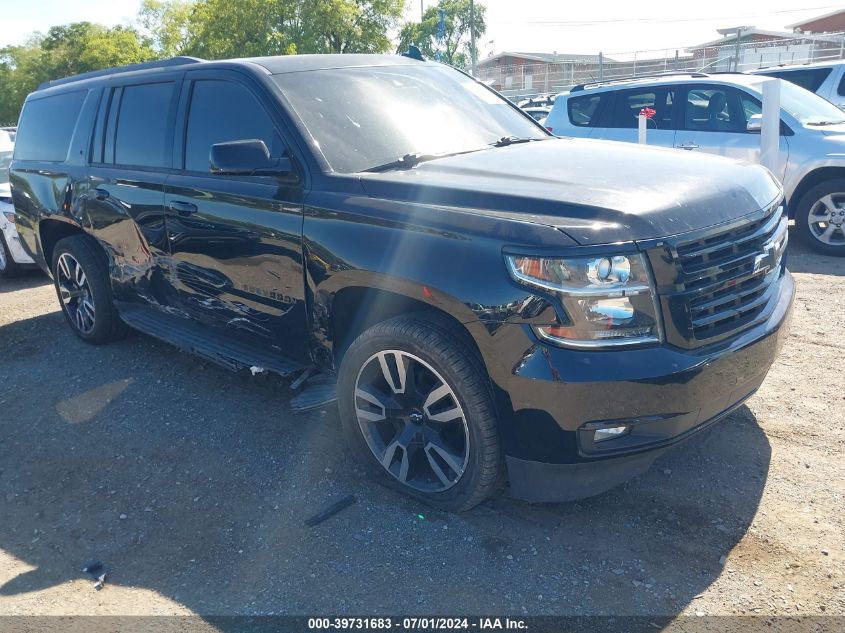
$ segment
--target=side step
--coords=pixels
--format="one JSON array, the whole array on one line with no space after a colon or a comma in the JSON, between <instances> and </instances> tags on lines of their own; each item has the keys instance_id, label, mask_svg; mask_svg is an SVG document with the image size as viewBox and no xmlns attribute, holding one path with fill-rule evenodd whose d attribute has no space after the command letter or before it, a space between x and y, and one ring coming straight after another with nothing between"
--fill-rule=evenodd
<instances>
[{"instance_id":1,"label":"side step","mask_svg":"<svg viewBox=\"0 0 845 633\"><path fill-rule=\"evenodd\" d=\"M336 377L328 374L319 374L310 378L303 386L301 391L291 398L290 405L292 412L297 413L301 413L316 409L325 408L337 402L337 386Z\"/></svg>"},{"instance_id":2,"label":"side step","mask_svg":"<svg viewBox=\"0 0 845 633\"><path fill-rule=\"evenodd\" d=\"M264 347L235 340L209 336L209 329L188 318L166 313L147 306L121 302L117 304L120 316L129 326L144 333L176 346L181 350L195 354L223 367L235 371L255 367L287 377L303 370L306 366L269 351Z\"/></svg>"}]
</instances>

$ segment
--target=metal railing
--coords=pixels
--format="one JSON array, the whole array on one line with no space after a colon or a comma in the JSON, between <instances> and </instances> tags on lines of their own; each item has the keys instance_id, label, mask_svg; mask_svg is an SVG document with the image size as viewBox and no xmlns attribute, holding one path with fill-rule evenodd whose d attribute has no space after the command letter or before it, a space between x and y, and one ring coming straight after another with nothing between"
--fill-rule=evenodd
<instances>
[{"instance_id":1,"label":"metal railing","mask_svg":"<svg viewBox=\"0 0 845 633\"><path fill-rule=\"evenodd\" d=\"M520 64L518 58L510 65L493 62L479 62L477 77L513 100L517 100L544 94L554 94L568 90L576 85L659 73L680 72L741 72L772 66L810 63L845 59L845 32L816 35L799 35L789 38L759 35L770 39L750 42L718 44L686 48L649 50L592 55L579 58L568 56L564 59L543 63Z\"/></svg>"}]
</instances>

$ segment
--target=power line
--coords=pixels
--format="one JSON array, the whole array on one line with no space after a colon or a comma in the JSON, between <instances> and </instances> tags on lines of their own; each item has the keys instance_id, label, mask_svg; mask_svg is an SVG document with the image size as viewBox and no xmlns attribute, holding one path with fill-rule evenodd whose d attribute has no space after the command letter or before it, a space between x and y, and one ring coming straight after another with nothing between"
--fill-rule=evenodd
<instances>
[{"instance_id":1,"label":"power line","mask_svg":"<svg viewBox=\"0 0 845 633\"><path fill-rule=\"evenodd\" d=\"M496 21L489 24L520 24L540 26L587 26L618 23L695 23L752 18L766 17L781 14L800 13L830 9L840 8L842 5L830 5L826 6L772 11L763 13L727 16L709 16L705 18L647 18L637 17L588 20L565 21L543 20L530 20L526 21L514 20Z\"/></svg>"}]
</instances>

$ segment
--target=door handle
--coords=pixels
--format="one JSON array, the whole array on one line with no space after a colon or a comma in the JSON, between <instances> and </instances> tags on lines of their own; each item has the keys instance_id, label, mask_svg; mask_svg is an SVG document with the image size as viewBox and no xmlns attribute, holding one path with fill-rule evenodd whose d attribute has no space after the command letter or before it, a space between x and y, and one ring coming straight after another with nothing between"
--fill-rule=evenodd
<instances>
[{"instance_id":1,"label":"door handle","mask_svg":"<svg viewBox=\"0 0 845 633\"><path fill-rule=\"evenodd\" d=\"M95 192L95 196L97 200L107 200L110 196L110 192L102 188L97 188L93 191Z\"/></svg>"},{"instance_id":2,"label":"door handle","mask_svg":"<svg viewBox=\"0 0 845 633\"><path fill-rule=\"evenodd\" d=\"M678 147L687 150L694 150L699 148L699 145L691 141L689 141L679 145Z\"/></svg>"},{"instance_id":3,"label":"door handle","mask_svg":"<svg viewBox=\"0 0 845 633\"><path fill-rule=\"evenodd\" d=\"M192 203L180 201L171 201L168 206L171 210L184 217L190 216L198 211L198 209L196 205Z\"/></svg>"}]
</instances>

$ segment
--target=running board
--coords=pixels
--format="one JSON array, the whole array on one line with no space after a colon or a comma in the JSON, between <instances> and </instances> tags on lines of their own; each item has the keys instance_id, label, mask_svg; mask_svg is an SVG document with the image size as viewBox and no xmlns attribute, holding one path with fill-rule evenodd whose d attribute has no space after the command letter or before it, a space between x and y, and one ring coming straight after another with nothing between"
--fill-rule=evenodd
<instances>
[{"instance_id":1,"label":"running board","mask_svg":"<svg viewBox=\"0 0 845 633\"><path fill-rule=\"evenodd\" d=\"M290 401L290 407L292 412L297 413L301 413L312 410L325 408L336 403L337 399L337 385L335 376L324 374L318 374L313 376L302 386L302 390L293 397Z\"/></svg>"},{"instance_id":2,"label":"running board","mask_svg":"<svg viewBox=\"0 0 845 633\"><path fill-rule=\"evenodd\" d=\"M306 366L271 352L264 347L240 341L227 340L223 337L210 337L208 328L189 318L166 313L144 305L120 302L117 306L121 319L129 326L146 334L173 345L182 350L199 356L232 371L251 370L254 374L264 371L269 371L284 377L288 377L303 370Z\"/></svg>"}]
</instances>

